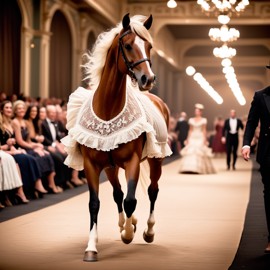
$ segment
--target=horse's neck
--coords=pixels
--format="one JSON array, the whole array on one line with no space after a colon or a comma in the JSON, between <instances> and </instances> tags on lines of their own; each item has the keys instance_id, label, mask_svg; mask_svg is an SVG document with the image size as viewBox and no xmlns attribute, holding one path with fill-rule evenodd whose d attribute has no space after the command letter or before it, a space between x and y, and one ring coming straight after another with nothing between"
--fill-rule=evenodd
<instances>
[{"instance_id":1,"label":"horse's neck","mask_svg":"<svg viewBox=\"0 0 270 270\"><path fill-rule=\"evenodd\" d=\"M126 96L126 74L121 73L118 69L115 63L116 62L115 57L111 50L108 54L104 69L101 76L100 83L94 95L93 100L93 109L96 115L100 118L104 120L109 120L113 118L119 114L122 110L125 104Z\"/></svg>"}]
</instances>

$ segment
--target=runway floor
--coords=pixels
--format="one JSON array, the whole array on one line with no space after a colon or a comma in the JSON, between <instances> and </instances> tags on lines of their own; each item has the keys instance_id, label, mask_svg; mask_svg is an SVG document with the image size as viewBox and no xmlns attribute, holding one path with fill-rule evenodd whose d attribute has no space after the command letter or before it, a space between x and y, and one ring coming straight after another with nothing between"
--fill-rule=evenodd
<instances>
[{"instance_id":1,"label":"runway floor","mask_svg":"<svg viewBox=\"0 0 270 270\"><path fill-rule=\"evenodd\" d=\"M87 263L82 260L88 239L89 224L88 201L88 192L84 192L71 198L38 210L0 223L0 270L13 270L51 269L60 270L102 269L119 270L123 269L188 270L227 270L233 261L241 239L250 192L252 169L252 162L246 162L239 158L236 171L226 171L225 158L212 159L219 173L210 175L177 174L179 159L164 166L162 176L159 183L160 190L156 205L155 241L150 244L144 242L142 235L145 228L149 210L149 200L142 186L138 185L136 196L138 201L135 213L138 220L137 229L133 242L128 245L122 243L120 238L117 209L112 197L112 188L108 182L102 183L100 187L100 199L101 203L98 224L99 241L98 245L99 261L94 263ZM124 192L126 189L123 173L121 170L121 182Z\"/></svg>"}]
</instances>

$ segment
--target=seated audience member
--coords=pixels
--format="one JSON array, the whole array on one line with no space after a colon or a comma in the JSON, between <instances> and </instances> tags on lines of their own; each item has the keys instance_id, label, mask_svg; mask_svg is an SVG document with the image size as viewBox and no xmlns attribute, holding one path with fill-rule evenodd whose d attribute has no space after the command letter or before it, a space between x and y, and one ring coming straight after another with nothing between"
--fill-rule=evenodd
<instances>
[{"instance_id":1,"label":"seated audience member","mask_svg":"<svg viewBox=\"0 0 270 270\"><path fill-rule=\"evenodd\" d=\"M12 120L12 124L14 129L15 137L17 143L19 147L25 149L25 151L36 159L40 169L43 178L47 179L47 188L50 193L59 193L63 191L61 187L57 186L54 179L55 175L54 163L50 153L45 150L43 144L38 142L32 142L29 135L29 131L26 120L24 118L26 110L25 102L18 100L13 105L13 109L14 119Z\"/></svg>"},{"instance_id":2,"label":"seated audience member","mask_svg":"<svg viewBox=\"0 0 270 270\"><path fill-rule=\"evenodd\" d=\"M53 105L47 105L46 110L47 118L41 122L41 128L42 134L44 137L43 143L46 148L51 154L55 162L56 167L56 171L60 173L57 175L62 181L66 181L66 184L68 184L67 180L70 180L73 185L78 186L85 183L79 179L78 175L78 171L68 168L64 163L65 157L66 159L67 154L64 149L64 145L60 141L64 135L59 131L59 124L56 118L57 114L56 107Z\"/></svg>"},{"instance_id":3,"label":"seated audience member","mask_svg":"<svg viewBox=\"0 0 270 270\"><path fill-rule=\"evenodd\" d=\"M26 151L22 149L17 147L14 131L12 124L12 105L11 101L5 101L1 103L0 108L1 113L0 114L2 121L0 125L0 137L1 149L8 153L8 154L12 155L19 167L21 172L24 172L21 174L24 190L33 195L36 190L39 194L43 193L47 193L43 186L41 179L41 174L36 159L30 155L26 154Z\"/></svg>"},{"instance_id":4,"label":"seated audience member","mask_svg":"<svg viewBox=\"0 0 270 270\"><path fill-rule=\"evenodd\" d=\"M4 151L12 145L12 138L7 142L11 144L4 144L3 146L0 141L0 192L3 196L4 201L1 200L1 204L3 202L7 206L11 205L9 196L11 191L15 191L15 196L16 200L22 203L27 203L30 201L26 197L23 190L23 183L22 183L20 170L13 157L9 154ZM2 139L2 134L4 133L3 126L2 116L0 113L0 134Z\"/></svg>"},{"instance_id":5,"label":"seated audience member","mask_svg":"<svg viewBox=\"0 0 270 270\"><path fill-rule=\"evenodd\" d=\"M21 178L21 174L19 168L16 163L13 157L9 154L2 150L0 150L0 191L4 200L2 203L3 203L7 206L11 206L12 205L11 201L13 201L13 194L11 193L14 193L14 197L16 201L16 203L22 203L26 204L30 201L27 199L23 190L23 184Z\"/></svg>"}]
</instances>

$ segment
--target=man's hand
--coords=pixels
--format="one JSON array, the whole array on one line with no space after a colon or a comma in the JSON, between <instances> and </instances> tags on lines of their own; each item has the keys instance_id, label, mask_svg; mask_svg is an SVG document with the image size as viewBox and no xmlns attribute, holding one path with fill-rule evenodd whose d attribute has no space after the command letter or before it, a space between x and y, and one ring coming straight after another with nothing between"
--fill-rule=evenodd
<instances>
[{"instance_id":1,"label":"man's hand","mask_svg":"<svg viewBox=\"0 0 270 270\"><path fill-rule=\"evenodd\" d=\"M226 143L226 139L227 138L223 137L221 139L222 144L225 144Z\"/></svg>"},{"instance_id":2,"label":"man's hand","mask_svg":"<svg viewBox=\"0 0 270 270\"><path fill-rule=\"evenodd\" d=\"M243 147L241 152L244 159L244 160L248 161L250 158L250 147Z\"/></svg>"}]
</instances>

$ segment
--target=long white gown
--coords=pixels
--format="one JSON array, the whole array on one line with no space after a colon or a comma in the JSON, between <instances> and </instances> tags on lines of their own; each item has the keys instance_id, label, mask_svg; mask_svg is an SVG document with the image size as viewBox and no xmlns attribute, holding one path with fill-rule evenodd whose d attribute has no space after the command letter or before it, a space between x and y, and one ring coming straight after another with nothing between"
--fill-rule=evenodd
<instances>
[{"instance_id":1,"label":"long white gown","mask_svg":"<svg viewBox=\"0 0 270 270\"><path fill-rule=\"evenodd\" d=\"M14 160L13 156L1 150L0 151L0 191L11 190L19 187L23 185L22 181L18 172L18 171L15 160Z\"/></svg>"},{"instance_id":2,"label":"long white gown","mask_svg":"<svg viewBox=\"0 0 270 270\"><path fill-rule=\"evenodd\" d=\"M180 162L179 173L189 173L208 174L212 174L217 172L213 165L211 160L213 156L212 149L205 145L205 140L203 132L203 126L207 124L207 119L203 118L199 121L195 121L194 118L189 118L189 125L193 127L192 133L191 133L189 138L188 143L180 152L181 156Z\"/></svg>"}]
</instances>

